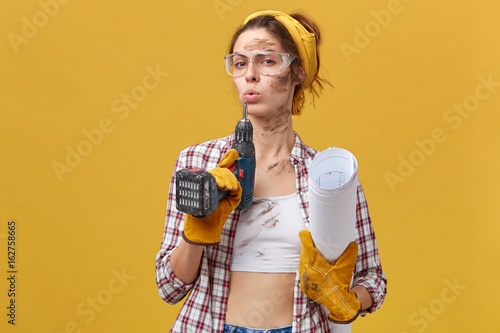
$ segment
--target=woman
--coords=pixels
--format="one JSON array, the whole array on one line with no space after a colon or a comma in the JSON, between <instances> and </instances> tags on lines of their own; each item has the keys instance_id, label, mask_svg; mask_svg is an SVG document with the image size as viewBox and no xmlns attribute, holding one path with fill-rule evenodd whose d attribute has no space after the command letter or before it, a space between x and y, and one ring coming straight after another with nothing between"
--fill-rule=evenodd
<instances>
[{"instance_id":1,"label":"woman","mask_svg":"<svg viewBox=\"0 0 500 333\"><path fill-rule=\"evenodd\" d=\"M233 196L204 222L175 210L175 178L171 182L164 236L161 249L156 258L157 283L160 295L167 303L176 304L189 293L171 332L330 332L328 313L319 303L311 303L300 284L298 270L301 245L298 232L306 228L308 215L307 176L310 164L317 152L305 145L293 130L292 115L300 115L306 91L317 97L324 81L318 77L320 33L312 19L300 14L289 15L275 11L265 11L251 14L233 36L225 61L227 70L232 77L241 102L247 101L249 118L253 125L256 156L256 168L253 206L245 210L234 210L242 191L224 168L232 164L235 157L230 149L235 135L189 147L180 153L174 172L182 168L214 169L217 180L224 179ZM376 242L362 189L358 185L357 259L350 293L355 296L359 311L350 320L379 308L385 298L386 280L380 264Z\"/></svg>"}]
</instances>

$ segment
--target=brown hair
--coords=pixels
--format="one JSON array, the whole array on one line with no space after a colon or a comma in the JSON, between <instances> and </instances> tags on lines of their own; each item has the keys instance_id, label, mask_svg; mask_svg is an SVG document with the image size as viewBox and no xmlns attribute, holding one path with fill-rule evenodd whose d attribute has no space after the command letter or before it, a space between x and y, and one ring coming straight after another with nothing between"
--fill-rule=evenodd
<instances>
[{"instance_id":1,"label":"brown hair","mask_svg":"<svg viewBox=\"0 0 500 333\"><path fill-rule=\"evenodd\" d=\"M296 57L291 66L293 70L301 65L301 59L296 45L292 37L283 24L270 15L261 15L252 19L245 24L239 27L232 37L228 49L228 53L233 53L235 44L238 38L246 31L260 28L264 28L278 40L285 51ZM331 86L328 81L318 76L320 65L319 47L322 42L320 30L315 22L310 18L304 14L300 13L294 13L289 15L303 25L306 30L315 34L316 40L316 45L317 69L312 78L308 78L295 87L294 99L300 104L296 114L300 114L305 100L305 89L309 89L311 93L313 103L315 97L319 97L320 93L323 89L322 82ZM292 70L292 78L296 80L295 71Z\"/></svg>"}]
</instances>

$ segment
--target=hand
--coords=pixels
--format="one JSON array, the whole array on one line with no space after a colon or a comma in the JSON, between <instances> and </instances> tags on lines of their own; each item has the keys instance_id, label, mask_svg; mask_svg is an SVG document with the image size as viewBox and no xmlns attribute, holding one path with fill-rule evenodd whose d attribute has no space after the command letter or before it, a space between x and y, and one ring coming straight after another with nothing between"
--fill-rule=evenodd
<instances>
[{"instance_id":1,"label":"hand","mask_svg":"<svg viewBox=\"0 0 500 333\"><path fill-rule=\"evenodd\" d=\"M184 224L183 238L189 243L199 245L214 245L219 243L222 229L229 215L238 205L241 199L242 188L236 177L228 168L233 165L236 160L239 156L235 149L231 149L222 159L219 163L217 168L207 171L213 175L216 181L218 188L223 191L230 191L229 195L219 201L217 210L205 218L198 218L186 213Z\"/></svg>"},{"instance_id":2,"label":"hand","mask_svg":"<svg viewBox=\"0 0 500 333\"><path fill-rule=\"evenodd\" d=\"M357 257L358 249L356 242L351 242L343 253L336 261L331 264L324 258L315 247L309 230L306 229L299 232L299 236L302 242L301 252L299 265L300 283L302 292L314 301L322 304L330 311L329 320L338 323L350 323L356 319L361 309L361 303L357 298L355 293L349 288Z\"/></svg>"}]
</instances>

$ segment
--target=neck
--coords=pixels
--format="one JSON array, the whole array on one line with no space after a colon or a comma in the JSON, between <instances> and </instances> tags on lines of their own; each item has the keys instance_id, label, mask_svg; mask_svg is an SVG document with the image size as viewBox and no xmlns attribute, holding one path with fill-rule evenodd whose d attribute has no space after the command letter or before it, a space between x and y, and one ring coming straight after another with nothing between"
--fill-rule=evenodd
<instances>
[{"instance_id":1,"label":"neck","mask_svg":"<svg viewBox=\"0 0 500 333\"><path fill-rule=\"evenodd\" d=\"M288 159L289 156L294 146L295 138L292 121L292 117L289 111L287 112L268 119L263 119L259 117L251 117L254 130L253 139L256 151L256 155L261 159L267 160L268 159L279 158L279 157Z\"/></svg>"}]
</instances>

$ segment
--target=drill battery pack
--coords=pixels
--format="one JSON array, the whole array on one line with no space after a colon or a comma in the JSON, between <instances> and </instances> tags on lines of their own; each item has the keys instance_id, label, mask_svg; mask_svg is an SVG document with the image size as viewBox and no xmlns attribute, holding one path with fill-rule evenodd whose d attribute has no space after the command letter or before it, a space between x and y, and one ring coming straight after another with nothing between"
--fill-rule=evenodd
<instances>
[{"instance_id":1,"label":"drill battery pack","mask_svg":"<svg viewBox=\"0 0 500 333\"><path fill-rule=\"evenodd\" d=\"M191 215L202 218L207 216L217 209L219 199L226 195L228 191L219 191L214 177L207 170L183 169L176 172L176 194L177 192L176 205L178 210Z\"/></svg>"}]
</instances>

